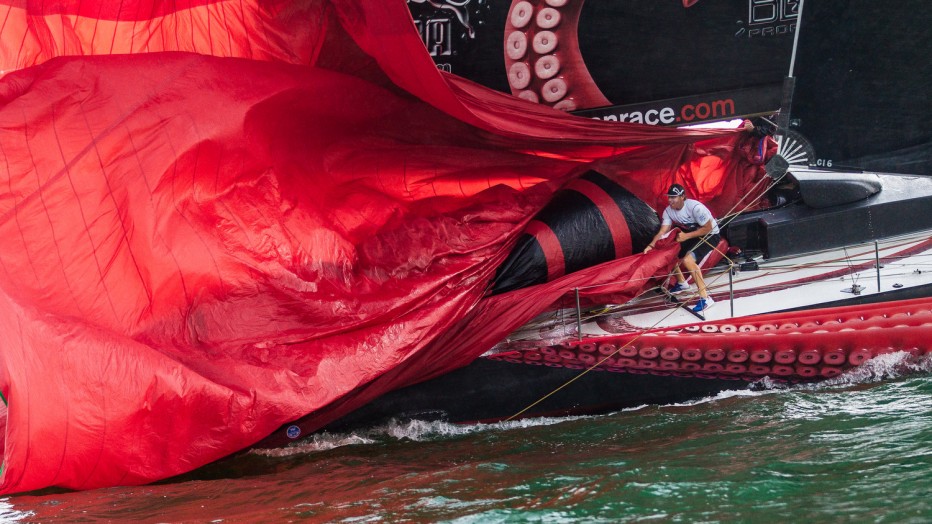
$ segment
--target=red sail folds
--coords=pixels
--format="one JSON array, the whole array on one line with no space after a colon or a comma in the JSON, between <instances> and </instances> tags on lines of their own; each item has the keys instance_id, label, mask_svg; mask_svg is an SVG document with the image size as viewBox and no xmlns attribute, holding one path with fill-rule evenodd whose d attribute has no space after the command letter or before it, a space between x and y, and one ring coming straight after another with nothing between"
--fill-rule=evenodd
<instances>
[{"instance_id":1,"label":"red sail folds","mask_svg":"<svg viewBox=\"0 0 932 524\"><path fill-rule=\"evenodd\" d=\"M403 1L368 2L192 2L185 5L123 1L121 10L87 11L92 3L2 2L0 103L0 390L8 404L3 421L2 494L55 486L79 489L148 482L178 474L255 444L282 424L315 412L322 425L374 396L465 365L519 323L555 291L530 289L484 298L495 272L528 222L558 189L591 167L615 178L652 206L662 205L662 190L676 177L720 213L728 210L762 175L741 153L743 135L620 125L572 117L491 91L436 71L414 29ZM621 279L670 267L672 251L660 249L643 259L616 261L612 274ZM640 279L610 292L628 298L646 283ZM599 277L595 271L574 276L574 286ZM506 320L498 313L510 299L512 312Z\"/></svg>"}]
</instances>

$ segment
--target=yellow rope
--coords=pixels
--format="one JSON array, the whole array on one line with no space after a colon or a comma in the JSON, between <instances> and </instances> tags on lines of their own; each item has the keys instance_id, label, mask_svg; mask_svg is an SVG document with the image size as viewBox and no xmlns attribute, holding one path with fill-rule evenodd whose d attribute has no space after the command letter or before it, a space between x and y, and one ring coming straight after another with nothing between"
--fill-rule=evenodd
<instances>
[{"instance_id":1,"label":"yellow rope","mask_svg":"<svg viewBox=\"0 0 932 524\"><path fill-rule=\"evenodd\" d=\"M659 320L651 327L638 333L635 337L614 351L561 385L537 400L520 411L505 419L506 422L514 419L561 390L585 375L611 358L623 349L627 347L643 336L647 331L654 329L672 315L677 310L674 308L665 316Z\"/></svg>"}]
</instances>

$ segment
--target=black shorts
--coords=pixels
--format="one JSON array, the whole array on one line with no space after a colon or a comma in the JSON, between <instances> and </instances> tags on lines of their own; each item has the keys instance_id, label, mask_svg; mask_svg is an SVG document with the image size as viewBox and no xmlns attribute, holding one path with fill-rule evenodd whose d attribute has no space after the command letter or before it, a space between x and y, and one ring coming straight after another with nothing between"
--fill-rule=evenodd
<instances>
[{"instance_id":1,"label":"black shorts","mask_svg":"<svg viewBox=\"0 0 932 524\"><path fill-rule=\"evenodd\" d=\"M681 243L679 254L680 259L684 258L687 254L691 252L695 258L696 263L700 265L704 259L714 248L720 241L720 234L715 234L707 237L703 240L703 237L694 238Z\"/></svg>"}]
</instances>

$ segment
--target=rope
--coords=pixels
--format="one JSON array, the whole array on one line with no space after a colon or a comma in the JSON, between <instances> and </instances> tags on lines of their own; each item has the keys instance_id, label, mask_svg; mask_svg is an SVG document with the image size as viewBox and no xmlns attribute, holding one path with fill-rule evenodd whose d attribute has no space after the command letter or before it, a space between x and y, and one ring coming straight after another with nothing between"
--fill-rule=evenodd
<instances>
[{"instance_id":1,"label":"rope","mask_svg":"<svg viewBox=\"0 0 932 524\"><path fill-rule=\"evenodd\" d=\"M643 336L647 332L657 327L674 313L677 310L674 308L666 315L660 319L651 327L638 333L635 337L603 358L553 390L527 406L518 412L505 419L506 422L514 419L571 384L605 362L623 349L627 347Z\"/></svg>"},{"instance_id":2,"label":"rope","mask_svg":"<svg viewBox=\"0 0 932 524\"><path fill-rule=\"evenodd\" d=\"M859 276L854 270L850 260L849 259L850 257L848 253L847 246L843 246L845 257L844 257L848 267L849 271L852 276L852 293L858 288L858 284Z\"/></svg>"}]
</instances>

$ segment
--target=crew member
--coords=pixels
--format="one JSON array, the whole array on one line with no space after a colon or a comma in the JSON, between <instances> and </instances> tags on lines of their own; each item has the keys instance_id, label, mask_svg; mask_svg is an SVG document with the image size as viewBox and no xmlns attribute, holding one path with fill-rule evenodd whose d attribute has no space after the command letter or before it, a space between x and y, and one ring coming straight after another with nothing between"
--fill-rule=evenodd
<instances>
[{"instance_id":1,"label":"crew member","mask_svg":"<svg viewBox=\"0 0 932 524\"><path fill-rule=\"evenodd\" d=\"M656 241L670 231L674 225L681 230L675 239L681 244L679 254L680 261L675 270L677 282L669 291L674 294L682 293L690 289L679 266L685 267L696 284L700 298L692 309L695 313L704 311L714 304L714 300L708 295L707 288L698 264L720 241L718 224L707 207L698 201L686 198L684 186L674 183L668 191L669 206L663 211L660 230L645 249L645 253L652 249Z\"/></svg>"}]
</instances>

